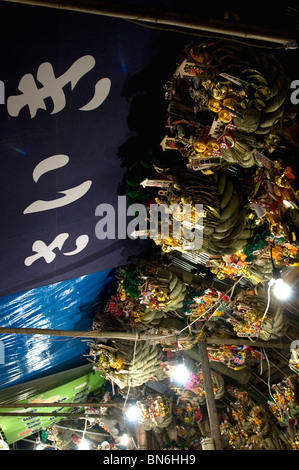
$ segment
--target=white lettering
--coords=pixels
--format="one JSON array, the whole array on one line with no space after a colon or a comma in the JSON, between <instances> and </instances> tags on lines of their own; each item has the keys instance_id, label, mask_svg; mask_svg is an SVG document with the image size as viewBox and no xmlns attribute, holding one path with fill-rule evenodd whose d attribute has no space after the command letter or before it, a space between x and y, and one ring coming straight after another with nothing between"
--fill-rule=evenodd
<instances>
[{"instance_id":1,"label":"white lettering","mask_svg":"<svg viewBox=\"0 0 299 470\"><path fill-rule=\"evenodd\" d=\"M297 105L299 102L299 80L294 80L293 82L292 80L291 87L293 89L295 89L295 91L291 93L290 99L292 103L292 104Z\"/></svg>"}]
</instances>

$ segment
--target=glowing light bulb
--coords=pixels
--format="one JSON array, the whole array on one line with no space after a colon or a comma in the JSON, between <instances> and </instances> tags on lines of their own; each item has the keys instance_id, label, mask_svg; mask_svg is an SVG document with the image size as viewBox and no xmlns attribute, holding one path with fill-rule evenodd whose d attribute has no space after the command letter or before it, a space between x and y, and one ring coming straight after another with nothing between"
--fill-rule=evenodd
<instances>
[{"instance_id":1,"label":"glowing light bulb","mask_svg":"<svg viewBox=\"0 0 299 470\"><path fill-rule=\"evenodd\" d=\"M90 447L88 443L85 439L86 438L82 438L82 439L78 447L78 450L89 450Z\"/></svg>"},{"instance_id":2,"label":"glowing light bulb","mask_svg":"<svg viewBox=\"0 0 299 470\"><path fill-rule=\"evenodd\" d=\"M184 364L178 364L173 370L171 375L173 382L177 384L178 385L185 385L187 382L189 378L190 374L190 372Z\"/></svg>"},{"instance_id":3,"label":"glowing light bulb","mask_svg":"<svg viewBox=\"0 0 299 470\"><path fill-rule=\"evenodd\" d=\"M132 405L130 406L129 406L126 412L126 417L128 421L132 422L136 422L140 419L142 414L141 411L137 405Z\"/></svg>"},{"instance_id":4,"label":"glowing light bulb","mask_svg":"<svg viewBox=\"0 0 299 470\"><path fill-rule=\"evenodd\" d=\"M283 279L277 279L275 283L274 282L273 291L274 295L280 300L286 300L291 296L292 290L290 286L283 281Z\"/></svg>"},{"instance_id":5,"label":"glowing light bulb","mask_svg":"<svg viewBox=\"0 0 299 470\"><path fill-rule=\"evenodd\" d=\"M129 444L130 438L127 434L123 434L120 440L120 444L123 446L127 446Z\"/></svg>"}]
</instances>

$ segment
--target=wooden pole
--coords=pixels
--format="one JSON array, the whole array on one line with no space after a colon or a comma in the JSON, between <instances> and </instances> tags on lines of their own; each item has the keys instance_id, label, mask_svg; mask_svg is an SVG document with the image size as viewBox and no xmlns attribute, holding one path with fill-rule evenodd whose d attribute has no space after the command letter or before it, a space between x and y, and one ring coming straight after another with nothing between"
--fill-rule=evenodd
<instances>
[{"instance_id":1,"label":"wooden pole","mask_svg":"<svg viewBox=\"0 0 299 470\"><path fill-rule=\"evenodd\" d=\"M212 439L214 440L215 450L222 450L222 443L217 409L213 389L213 385L211 375L211 370L205 341L203 339L199 339L198 341L202 372L203 376L203 381L205 393L206 403L208 414Z\"/></svg>"},{"instance_id":2,"label":"wooden pole","mask_svg":"<svg viewBox=\"0 0 299 470\"><path fill-rule=\"evenodd\" d=\"M54 336L67 337L72 339L77 338L82 338L97 339L101 338L110 339L121 339L133 341L149 340L154 341L162 341L166 337L163 335L154 335L138 333L107 331L99 331L95 330L91 331L78 331L60 330L52 329L30 328L10 328L0 327L0 334L14 334L33 335ZM175 333L167 335L167 337L172 337L179 341L192 341L193 337L182 334L180 335Z\"/></svg>"},{"instance_id":3,"label":"wooden pole","mask_svg":"<svg viewBox=\"0 0 299 470\"><path fill-rule=\"evenodd\" d=\"M165 340L165 335L152 334L109 331L99 331L95 330L91 331L75 331L50 329L30 328L10 328L0 327L0 334L15 334L32 335L55 336L73 338L81 338L98 339L102 338L109 339L122 339L130 341L139 341L146 340L159 342ZM290 342L282 341L266 341L254 339L254 343L248 339L242 338L206 337L206 342L209 344L238 345L261 346L267 348L285 349L290 347ZM172 338L179 342L187 342L194 341L194 337L186 334L168 333L167 338L173 337Z\"/></svg>"},{"instance_id":4,"label":"wooden pole","mask_svg":"<svg viewBox=\"0 0 299 470\"><path fill-rule=\"evenodd\" d=\"M228 36L226 37L236 36L248 39L258 40L283 44L287 44L291 41L294 41L293 48L297 48L297 31L295 38L289 30L280 30L277 28L271 28L264 25L249 25L240 21L238 22L231 22L217 18L205 18L199 15L189 13L177 12L172 9L171 11L159 8L136 6L131 6L98 0L3 0L10 3L26 4L79 12L113 17L141 22L152 23L155 25L163 25L175 27L186 28L186 35L189 30L202 31Z\"/></svg>"},{"instance_id":5,"label":"wooden pole","mask_svg":"<svg viewBox=\"0 0 299 470\"><path fill-rule=\"evenodd\" d=\"M236 338L214 337L206 337L206 344L227 345L244 345L255 347L275 348L282 349L289 349L291 341L267 341L259 340L253 337L253 342L246 338Z\"/></svg>"},{"instance_id":6,"label":"wooden pole","mask_svg":"<svg viewBox=\"0 0 299 470\"><path fill-rule=\"evenodd\" d=\"M147 450L147 435L143 425L142 424L139 424L135 425L135 432L137 443L137 449L140 450Z\"/></svg>"}]
</instances>

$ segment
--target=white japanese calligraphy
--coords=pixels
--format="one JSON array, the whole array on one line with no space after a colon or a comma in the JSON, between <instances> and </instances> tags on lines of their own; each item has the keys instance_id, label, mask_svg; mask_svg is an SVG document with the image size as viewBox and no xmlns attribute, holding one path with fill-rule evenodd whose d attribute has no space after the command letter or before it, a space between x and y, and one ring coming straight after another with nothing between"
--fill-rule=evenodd
<instances>
[{"instance_id":1,"label":"white japanese calligraphy","mask_svg":"<svg viewBox=\"0 0 299 470\"><path fill-rule=\"evenodd\" d=\"M40 65L37 72L37 79L42 85L42 87L38 87L32 74L25 74L21 79L19 83L18 88L21 94L8 97L7 102L7 110L9 115L14 117L18 116L21 110L26 106L29 108L31 119L36 116L38 109L46 110L45 98L51 98L53 102L53 109L51 114L55 114L61 111L66 105L66 99L63 89L66 84L70 83L73 90L79 80L95 66L95 60L93 56L85 55L74 62L70 68L61 76L56 78L51 63L45 62ZM95 85L95 92L93 97L89 103L79 109L82 111L90 111L100 106L105 100L110 92L111 82L109 78L102 78Z\"/></svg>"},{"instance_id":2,"label":"white japanese calligraphy","mask_svg":"<svg viewBox=\"0 0 299 470\"><path fill-rule=\"evenodd\" d=\"M43 200L38 200L29 205L22 213L27 214L34 213L54 209L72 203L86 194L92 183L90 179L75 187L58 192L65 195L57 199L45 201ZM65 242L69 237L69 233L60 233L48 246L43 240L36 240L32 246L32 251L36 253L27 257L24 262L25 266L30 266L39 259L42 258L49 264L56 258L55 248L61 251ZM37 164L32 173L33 180L37 183L42 176L49 172L63 167L68 164L69 160L68 156L64 154L59 154L48 157ZM72 251L61 253L66 256L72 256L82 251L87 245L89 241L88 235L82 234L76 240L76 248Z\"/></svg>"},{"instance_id":3,"label":"white japanese calligraphy","mask_svg":"<svg viewBox=\"0 0 299 470\"><path fill-rule=\"evenodd\" d=\"M55 259L56 255L53 250L57 248L61 251L65 242L69 237L69 233L61 233L54 239L50 245L46 245L42 240L38 240L34 242L32 246L32 251L36 253L30 256L25 259L24 263L26 266L30 266L36 261L41 258L43 258L49 264ZM89 236L85 234L80 236L76 240L76 248L73 252L61 253L64 255L69 256L74 255L78 253L84 249L87 245L89 241Z\"/></svg>"},{"instance_id":4,"label":"white japanese calligraphy","mask_svg":"<svg viewBox=\"0 0 299 470\"><path fill-rule=\"evenodd\" d=\"M38 200L27 206L23 212L25 214L34 213L53 209L67 205L77 200L86 194L90 188L92 184L92 180L88 180L73 188L64 190L58 192L59 194L63 194L65 196L52 200L48 201L42 200ZM44 174L50 171L55 170L64 166L69 162L69 156L62 154L58 154L45 159L36 166L33 171L33 178L35 182L38 182L39 178Z\"/></svg>"}]
</instances>

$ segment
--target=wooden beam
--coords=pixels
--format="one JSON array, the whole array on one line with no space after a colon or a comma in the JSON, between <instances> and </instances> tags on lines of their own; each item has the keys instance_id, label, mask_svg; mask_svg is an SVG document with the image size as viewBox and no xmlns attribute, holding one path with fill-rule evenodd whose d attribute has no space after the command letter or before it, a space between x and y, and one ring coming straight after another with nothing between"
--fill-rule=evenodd
<instances>
[{"instance_id":1,"label":"wooden beam","mask_svg":"<svg viewBox=\"0 0 299 470\"><path fill-rule=\"evenodd\" d=\"M297 48L296 40L298 35L295 29L295 38L289 30L284 29L272 28L265 25L250 25L240 21L236 22L230 22L225 19L215 18L205 18L199 15L161 8L123 5L123 3L108 2L99 0L3 0L10 3L26 4L59 9L112 17L134 21L138 21L141 25L143 22L158 25L171 27L184 28L186 34L191 34L197 31L212 33L230 38L231 36L254 40L273 42L286 45L292 42L293 47Z\"/></svg>"},{"instance_id":2,"label":"wooden beam","mask_svg":"<svg viewBox=\"0 0 299 470\"><path fill-rule=\"evenodd\" d=\"M139 424L135 425L135 432L137 444L137 450L147 450L148 446L147 445L147 434L142 424Z\"/></svg>"},{"instance_id":3,"label":"wooden beam","mask_svg":"<svg viewBox=\"0 0 299 470\"><path fill-rule=\"evenodd\" d=\"M275 348L280 349L289 349L291 342L289 341L265 341L254 338L252 342L247 338L236 338L214 337L206 337L206 344L227 345L244 345L255 347Z\"/></svg>"},{"instance_id":4,"label":"wooden beam","mask_svg":"<svg viewBox=\"0 0 299 470\"><path fill-rule=\"evenodd\" d=\"M211 371L209 359L206 347L206 343L203 339L199 339L198 342L200 356L201 366L203 377L203 381L205 393L206 403L208 414L212 439L214 440L215 450L222 450L222 443L221 436L220 427L217 408L213 389L213 385L211 375Z\"/></svg>"},{"instance_id":5,"label":"wooden beam","mask_svg":"<svg viewBox=\"0 0 299 470\"><path fill-rule=\"evenodd\" d=\"M96 330L90 331L76 331L33 328L10 328L0 327L0 334L14 334L31 335L54 336L73 338L98 339L102 338L109 339L122 339L130 341L139 341L146 340L159 342L165 340L165 336L157 334L137 333L110 331L100 331ZM247 338L206 337L206 343L211 344L240 345L261 346L267 348L288 349L291 343L286 341L266 341L255 339L251 341ZM194 340L193 336L187 334L168 333L167 338L173 337L172 338L179 342L189 342Z\"/></svg>"},{"instance_id":6,"label":"wooden beam","mask_svg":"<svg viewBox=\"0 0 299 470\"><path fill-rule=\"evenodd\" d=\"M132 341L150 340L159 342L165 339L165 335L154 335L143 333L137 333L109 331L100 331L96 330L90 331L76 331L62 330L38 328L10 328L0 327L0 334L14 334L31 335L54 336L73 338L97 339L101 338L110 339L120 339ZM180 342L185 341L193 341L192 337L185 334L179 335L175 333L171 334L167 334L167 338L172 337Z\"/></svg>"}]
</instances>

